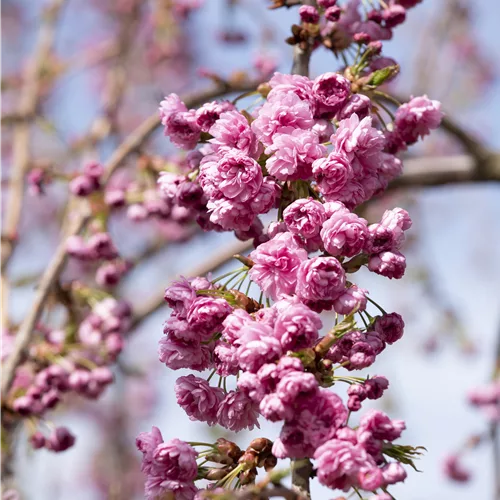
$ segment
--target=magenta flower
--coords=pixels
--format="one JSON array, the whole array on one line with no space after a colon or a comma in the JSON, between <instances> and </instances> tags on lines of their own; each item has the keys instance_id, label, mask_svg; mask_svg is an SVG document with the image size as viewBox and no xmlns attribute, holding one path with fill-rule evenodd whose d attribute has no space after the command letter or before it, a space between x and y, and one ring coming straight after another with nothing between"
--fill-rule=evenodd
<instances>
[{"instance_id":1,"label":"magenta flower","mask_svg":"<svg viewBox=\"0 0 500 500\"><path fill-rule=\"evenodd\" d=\"M187 312L187 320L191 328L198 333L201 340L208 340L214 331L218 329L222 329L222 323L227 316L231 313L233 309L225 299L212 297L205 297L201 296L196 298L191 304Z\"/></svg>"},{"instance_id":2,"label":"magenta flower","mask_svg":"<svg viewBox=\"0 0 500 500\"><path fill-rule=\"evenodd\" d=\"M457 482L464 483L469 481L471 477L471 473L460 463L460 457L457 455L449 455L445 460L443 466L444 472L447 477L452 480Z\"/></svg>"},{"instance_id":3,"label":"magenta flower","mask_svg":"<svg viewBox=\"0 0 500 500\"><path fill-rule=\"evenodd\" d=\"M394 125L396 132L407 144L411 144L423 137L429 134L431 130L438 128L444 115L441 109L441 104L439 101L431 100L425 95L424 96L412 98L409 102L400 106L396 112Z\"/></svg>"},{"instance_id":4,"label":"magenta flower","mask_svg":"<svg viewBox=\"0 0 500 500\"><path fill-rule=\"evenodd\" d=\"M209 425L214 425L217 421L217 414L218 408L225 396L224 391L219 388L211 387L206 380L196 377L192 374L177 379L175 386L175 391L177 402L185 411L191 420L206 422Z\"/></svg>"},{"instance_id":5,"label":"magenta flower","mask_svg":"<svg viewBox=\"0 0 500 500\"><path fill-rule=\"evenodd\" d=\"M313 311L305 305L296 300L294 301L287 301L287 306L278 314L274 327L275 335L279 340L284 351L292 350L296 351L313 346L318 338L322 323L319 314Z\"/></svg>"},{"instance_id":6,"label":"magenta flower","mask_svg":"<svg viewBox=\"0 0 500 500\"><path fill-rule=\"evenodd\" d=\"M255 213L249 205L249 203L243 203L236 201L224 198L207 202L207 207L210 214L210 221L225 230L237 230L244 231L249 230L255 218Z\"/></svg>"},{"instance_id":7,"label":"magenta flower","mask_svg":"<svg viewBox=\"0 0 500 500\"><path fill-rule=\"evenodd\" d=\"M342 293L345 287L345 273L339 261L333 257L316 257L301 262L297 275L297 283L296 294L302 300L314 302L315 301L332 301L338 298Z\"/></svg>"},{"instance_id":8,"label":"magenta flower","mask_svg":"<svg viewBox=\"0 0 500 500\"><path fill-rule=\"evenodd\" d=\"M267 160L266 167L269 173L278 179L284 181L288 180L307 179L311 177L311 168L313 163L316 159L320 158L326 153L326 149L323 145L319 144L319 139L317 134L309 130L296 129L286 133L278 133L273 136L271 145L266 148L265 153L272 156Z\"/></svg>"},{"instance_id":9,"label":"magenta flower","mask_svg":"<svg viewBox=\"0 0 500 500\"><path fill-rule=\"evenodd\" d=\"M280 233L268 242L262 244L249 255L250 259L255 263L249 272L251 279L259 285L266 295L275 300L284 295L294 294L297 278L297 274L300 264L307 259L307 253L304 249L299 247L292 234L288 232L286 233Z\"/></svg>"},{"instance_id":10,"label":"magenta flower","mask_svg":"<svg viewBox=\"0 0 500 500\"><path fill-rule=\"evenodd\" d=\"M315 466L320 483L333 489L341 489L346 491L353 486L359 486L358 479L358 474L361 470L377 468L372 457L360 446L347 441L343 441L338 439L332 439L317 449L314 455L316 462Z\"/></svg>"},{"instance_id":11,"label":"magenta flower","mask_svg":"<svg viewBox=\"0 0 500 500\"><path fill-rule=\"evenodd\" d=\"M277 208L275 203L279 202L281 192L281 188L273 179L268 176L266 176L258 193L249 201L251 210L255 214L263 214L269 212L273 208Z\"/></svg>"},{"instance_id":12,"label":"magenta flower","mask_svg":"<svg viewBox=\"0 0 500 500\"><path fill-rule=\"evenodd\" d=\"M332 137L331 140L335 148L335 152L344 154L351 162L355 157L364 164L372 157L378 157L384 146L385 140L383 134L378 130L372 126L372 118L368 116L360 120L356 114L352 114L350 118L340 121L337 131Z\"/></svg>"},{"instance_id":13,"label":"magenta flower","mask_svg":"<svg viewBox=\"0 0 500 500\"><path fill-rule=\"evenodd\" d=\"M362 94L352 94L349 98L345 103L342 108L337 115L337 119L341 120L349 118L354 112L361 119L365 118L365 117L370 115L371 111L372 105L371 101L369 97Z\"/></svg>"},{"instance_id":14,"label":"magenta flower","mask_svg":"<svg viewBox=\"0 0 500 500\"><path fill-rule=\"evenodd\" d=\"M406 267L406 259L400 252L396 251L393 252L389 251L385 251L371 256L368 265L369 270L376 273L391 279L399 279L403 277Z\"/></svg>"},{"instance_id":15,"label":"magenta flower","mask_svg":"<svg viewBox=\"0 0 500 500\"><path fill-rule=\"evenodd\" d=\"M242 333L244 327L248 324L252 324L254 320L253 319L248 312L242 309L236 308L226 318L223 323L223 331L222 329L223 338L232 345L236 344Z\"/></svg>"},{"instance_id":16,"label":"magenta flower","mask_svg":"<svg viewBox=\"0 0 500 500\"><path fill-rule=\"evenodd\" d=\"M323 204L311 198L306 199L302 198L295 201L286 208L283 213L283 218L289 231L293 234L307 238L311 238L319 234L322 224L326 220L326 216Z\"/></svg>"},{"instance_id":17,"label":"magenta flower","mask_svg":"<svg viewBox=\"0 0 500 500\"><path fill-rule=\"evenodd\" d=\"M407 474L405 470L402 465L398 462L390 462L383 467L382 470L383 477L385 484L389 485L391 484L395 484L399 482L403 482L406 478Z\"/></svg>"},{"instance_id":18,"label":"magenta flower","mask_svg":"<svg viewBox=\"0 0 500 500\"><path fill-rule=\"evenodd\" d=\"M327 201L332 201L336 200L336 195L342 191L351 179L353 175L352 169L349 160L342 154L333 152L326 157L315 160L312 166L313 175L322 193Z\"/></svg>"},{"instance_id":19,"label":"magenta flower","mask_svg":"<svg viewBox=\"0 0 500 500\"><path fill-rule=\"evenodd\" d=\"M375 331L379 333L382 340L388 344L392 344L398 340L402 338L405 324L402 318L399 314L395 313L391 313L389 314L385 314L377 318L374 324Z\"/></svg>"},{"instance_id":20,"label":"magenta flower","mask_svg":"<svg viewBox=\"0 0 500 500\"><path fill-rule=\"evenodd\" d=\"M293 404L308 404L308 399L314 397L319 389L318 382L314 374L300 371L293 371L284 376L277 385L276 389L276 393L283 403L290 405Z\"/></svg>"},{"instance_id":21,"label":"magenta flower","mask_svg":"<svg viewBox=\"0 0 500 500\"><path fill-rule=\"evenodd\" d=\"M196 121L196 116L194 111L188 111L184 112L179 112L171 114L165 122L165 133L176 146L183 149L189 150L194 148L200 139L201 130Z\"/></svg>"},{"instance_id":22,"label":"magenta flower","mask_svg":"<svg viewBox=\"0 0 500 500\"><path fill-rule=\"evenodd\" d=\"M211 363L211 352L209 346L193 341L194 342L182 341L170 335L162 338L159 342L159 360L172 370L187 368L198 371L202 371L208 368Z\"/></svg>"},{"instance_id":23,"label":"magenta flower","mask_svg":"<svg viewBox=\"0 0 500 500\"><path fill-rule=\"evenodd\" d=\"M350 94L351 84L346 78L336 73L329 72L323 74L315 79L312 90L313 95L319 104L320 115L325 113L332 116L344 105Z\"/></svg>"},{"instance_id":24,"label":"magenta flower","mask_svg":"<svg viewBox=\"0 0 500 500\"><path fill-rule=\"evenodd\" d=\"M361 252L364 247L367 236L367 224L366 220L349 211L332 215L329 219L325 221L321 230L321 238L325 249L331 256L341 256L351 257L356 255Z\"/></svg>"},{"instance_id":25,"label":"magenta flower","mask_svg":"<svg viewBox=\"0 0 500 500\"><path fill-rule=\"evenodd\" d=\"M273 95L273 98L265 103L259 111L257 118L252 123L251 128L261 142L266 146L270 146L273 142L273 137L277 134L290 134L296 129L301 129L308 130L314 125L312 114L308 103L303 101L295 93L288 93L280 92Z\"/></svg>"},{"instance_id":26,"label":"magenta flower","mask_svg":"<svg viewBox=\"0 0 500 500\"><path fill-rule=\"evenodd\" d=\"M313 111L314 101L312 97L312 88L313 82L306 76L275 73L269 82L272 89L267 98L269 101L280 100L284 94L290 93L294 93L299 99L308 103Z\"/></svg>"},{"instance_id":27,"label":"magenta flower","mask_svg":"<svg viewBox=\"0 0 500 500\"><path fill-rule=\"evenodd\" d=\"M230 391L220 405L217 415L218 423L227 429L237 432L244 429L252 430L255 426L260 428L258 421L258 407L243 391Z\"/></svg>"},{"instance_id":28,"label":"magenta flower","mask_svg":"<svg viewBox=\"0 0 500 500\"><path fill-rule=\"evenodd\" d=\"M344 293L334 300L333 305L334 309L337 313L346 315L351 313L353 310L362 311L366 309L367 299L367 291L356 286L358 285L353 285L344 291Z\"/></svg>"},{"instance_id":29,"label":"magenta flower","mask_svg":"<svg viewBox=\"0 0 500 500\"><path fill-rule=\"evenodd\" d=\"M159 108L161 120L162 125L166 126L168 119L173 115L180 112L187 112L188 110L184 103L180 99L180 97L176 94L172 93L164 98L164 100L160 102L160 106Z\"/></svg>"},{"instance_id":30,"label":"magenta flower","mask_svg":"<svg viewBox=\"0 0 500 500\"><path fill-rule=\"evenodd\" d=\"M237 349L233 346L224 342L218 341L213 352L213 357L217 375L225 377L231 375L237 375L240 369L237 353Z\"/></svg>"},{"instance_id":31,"label":"magenta flower","mask_svg":"<svg viewBox=\"0 0 500 500\"><path fill-rule=\"evenodd\" d=\"M237 342L238 346L237 354L238 362L242 369L255 373L263 364L275 361L282 355L282 349L279 340L276 338L272 328L262 323L254 322L245 326Z\"/></svg>"},{"instance_id":32,"label":"magenta flower","mask_svg":"<svg viewBox=\"0 0 500 500\"><path fill-rule=\"evenodd\" d=\"M204 289L208 290L213 288L211 283L205 278L200 278L188 279L181 277L180 279L173 282L165 291L164 297L169 306L178 314L182 317L185 317L192 302L197 298L196 291Z\"/></svg>"},{"instance_id":33,"label":"magenta flower","mask_svg":"<svg viewBox=\"0 0 500 500\"><path fill-rule=\"evenodd\" d=\"M216 151L222 148L234 148L253 158L257 158L260 156L261 148L254 133L251 128L247 120L240 112L235 110L223 112L220 117L210 129L210 133L213 137L209 142L215 146Z\"/></svg>"},{"instance_id":34,"label":"magenta flower","mask_svg":"<svg viewBox=\"0 0 500 500\"><path fill-rule=\"evenodd\" d=\"M212 102L206 103L198 109L196 111L196 117L197 123L200 127L203 132L209 132L211 128L219 119L221 114L227 111L235 110L235 106L231 102L227 101L218 102L214 101Z\"/></svg>"},{"instance_id":35,"label":"magenta flower","mask_svg":"<svg viewBox=\"0 0 500 500\"><path fill-rule=\"evenodd\" d=\"M196 478L198 470L196 459L198 452L187 443L177 439L173 439L166 442L158 444L153 453L153 459L162 469L162 474L165 479L174 480L178 480L184 482L192 481Z\"/></svg>"},{"instance_id":36,"label":"magenta flower","mask_svg":"<svg viewBox=\"0 0 500 500\"><path fill-rule=\"evenodd\" d=\"M365 434L370 434L374 439L381 440L393 441L399 438L406 427L405 422L401 420L392 420L384 413L378 410L370 409L361 419L357 431L358 439L362 442L366 441Z\"/></svg>"},{"instance_id":37,"label":"magenta flower","mask_svg":"<svg viewBox=\"0 0 500 500\"><path fill-rule=\"evenodd\" d=\"M262 170L258 163L244 153L237 150L226 151L217 164L217 175L215 181L220 192L224 197L241 202L245 202L254 197L259 191L263 181Z\"/></svg>"}]
</instances>

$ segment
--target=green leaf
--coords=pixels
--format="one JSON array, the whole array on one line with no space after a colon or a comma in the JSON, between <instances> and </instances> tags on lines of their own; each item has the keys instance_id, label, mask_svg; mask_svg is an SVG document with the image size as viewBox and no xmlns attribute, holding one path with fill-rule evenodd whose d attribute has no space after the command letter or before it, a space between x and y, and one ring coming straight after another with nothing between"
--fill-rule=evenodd
<instances>
[{"instance_id":1,"label":"green leaf","mask_svg":"<svg viewBox=\"0 0 500 500\"><path fill-rule=\"evenodd\" d=\"M367 85L374 86L379 86L383 84L386 80L398 74L400 69L399 65L393 65L374 71L370 76Z\"/></svg>"}]
</instances>

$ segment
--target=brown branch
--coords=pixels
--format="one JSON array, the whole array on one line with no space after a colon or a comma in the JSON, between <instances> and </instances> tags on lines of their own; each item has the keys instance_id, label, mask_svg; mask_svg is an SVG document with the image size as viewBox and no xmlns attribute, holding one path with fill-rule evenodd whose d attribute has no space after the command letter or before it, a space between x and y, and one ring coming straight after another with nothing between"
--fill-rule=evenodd
<instances>
[{"instance_id":1,"label":"brown branch","mask_svg":"<svg viewBox=\"0 0 500 500\"><path fill-rule=\"evenodd\" d=\"M1 272L3 273L15 247L17 239L17 232L21 215L24 190L24 176L30 162L30 121L26 119L16 123L13 132L13 159L10 173L9 190L3 233L5 237L2 239ZM56 27L60 12L66 0L53 0L44 11L42 23L34 53L26 68L21 91L17 115L21 117L34 117L39 103L42 70L52 50L54 43Z\"/></svg>"},{"instance_id":2,"label":"brown branch","mask_svg":"<svg viewBox=\"0 0 500 500\"><path fill-rule=\"evenodd\" d=\"M292 484L293 490L299 495L306 498L310 498L310 481L313 470L312 462L306 458L304 459L291 459Z\"/></svg>"},{"instance_id":3,"label":"brown branch","mask_svg":"<svg viewBox=\"0 0 500 500\"><path fill-rule=\"evenodd\" d=\"M310 59L312 51L312 40L305 40L300 43L295 44L293 50L293 62L291 72L293 74L305 76L309 76L309 67ZM301 3L305 5L309 5L316 6L316 1L314 0L303 0Z\"/></svg>"},{"instance_id":4,"label":"brown branch","mask_svg":"<svg viewBox=\"0 0 500 500\"><path fill-rule=\"evenodd\" d=\"M44 273L42 277L32 306L22 323L16 335L16 341L13 349L6 361L2 371L2 396L6 397L14 377L16 369L24 359L31 340L34 328L42 313L44 305L64 266L67 259L66 244L66 240L64 237L55 252L54 256ZM89 219L89 215L87 211L82 210L73 221L70 234L78 234L83 228Z\"/></svg>"},{"instance_id":5,"label":"brown branch","mask_svg":"<svg viewBox=\"0 0 500 500\"><path fill-rule=\"evenodd\" d=\"M416 187L437 186L441 186L450 184L495 181L500 181L500 153L492 153L487 160L478 167L477 161L473 158L467 155L460 155L444 157L438 157L410 158L404 161L404 173L390 184L389 189L404 187L411 188Z\"/></svg>"}]
</instances>

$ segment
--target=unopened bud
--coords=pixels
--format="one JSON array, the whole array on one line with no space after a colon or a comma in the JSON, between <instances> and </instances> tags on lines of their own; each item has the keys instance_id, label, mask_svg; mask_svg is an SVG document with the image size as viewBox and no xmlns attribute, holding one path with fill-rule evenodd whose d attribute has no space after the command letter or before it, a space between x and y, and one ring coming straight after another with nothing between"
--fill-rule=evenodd
<instances>
[{"instance_id":1,"label":"unopened bud","mask_svg":"<svg viewBox=\"0 0 500 500\"><path fill-rule=\"evenodd\" d=\"M227 469L221 468L213 468L206 473L205 478L209 480L215 480L217 481L223 479L228 473Z\"/></svg>"},{"instance_id":2,"label":"unopened bud","mask_svg":"<svg viewBox=\"0 0 500 500\"><path fill-rule=\"evenodd\" d=\"M245 485L254 483L257 476L257 471L255 468L251 468L253 469L246 470L242 472L239 476L239 478L241 485Z\"/></svg>"}]
</instances>

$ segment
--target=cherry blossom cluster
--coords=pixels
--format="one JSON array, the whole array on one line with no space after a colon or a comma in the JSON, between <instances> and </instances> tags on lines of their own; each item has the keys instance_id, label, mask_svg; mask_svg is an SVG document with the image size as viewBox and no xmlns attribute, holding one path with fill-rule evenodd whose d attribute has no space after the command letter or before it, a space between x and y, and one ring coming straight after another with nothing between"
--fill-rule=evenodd
<instances>
[{"instance_id":1,"label":"cherry blossom cluster","mask_svg":"<svg viewBox=\"0 0 500 500\"><path fill-rule=\"evenodd\" d=\"M130 327L131 309L128 303L109 298L95 302L90 313L77 325L72 323L64 330L54 330L41 325L37 326L38 334L35 342L31 345L27 361L16 370L15 378L6 400L6 411L12 414L12 418L20 417L25 419L30 441L34 449L45 448L57 452L64 451L74 444L75 438L66 427L53 427L47 419L47 413L56 408L66 395L77 394L88 399L96 399L102 395L105 389L114 379L110 366L115 362L123 347L123 336ZM5 335L3 341L6 348L3 353L4 357L9 355L10 335ZM42 430L46 426L50 431L47 437Z\"/></svg>"},{"instance_id":2,"label":"cherry blossom cluster","mask_svg":"<svg viewBox=\"0 0 500 500\"><path fill-rule=\"evenodd\" d=\"M358 2L349 2L342 8L326 0L313 7L300 7L301 27L295 28L293 43L332 35L345 29L347 45L357 46L357 56L339 72L328 72L315 78L277 73L254 93L260 100L241 111L235 104L240 100L206 103L198 109L188 109L178 96L170 93L160 104L160 114L165 133L173 144L188 151L189 169L182 174L160 173L159 185L163 195L177 205L189 202L198 223L205 231L233 231L238 239L253 240L254 250L247 256L236 256L243 266L218 278L180 278L165 290L165 299L171 309L159 347L159 360L172 370L187 369L199 372L211 371L207 378L190 374L179 377L174 388L177 400L190 419L236 431L258 427L260 417L283 425L270 450L277 459L313 460L319 482L333 489L374 491L378 499L390 498L385 488L406 478L402 463L411 465L419 449L396 444L406 425L375 409L361 414L357 427L350 422L351 414L362 409L364 401L379 399L390 384L382 375L355 377L349 373L370 367L385 348L403 337L404 323L399 313L386 313L351 277L362 268L391 279L402 278L407 264L401 251L412 219L403 208L386 210L379 222L370 223L359 215L361 205L384 191L402 171L402 163L396 154L437 128L442 118L439 102L418 96L390 111L397 101L377 88L397 74L397 64L381 56L381 40L390 38L392 28L404 21L406 9L419 2L394 2L372 10L364 21L357 12ZM196 452L178 440L169 455L189 457L189 471L166 472L161 464L162 440L146 445L141 437L137 446L143 453L147 498L174 493L175 498L193 499L197 494ZM207 488L210 492L243 484L236 469L219 472L218 481ZM348 403L329 388L341 383L348 384ZM329 310L335 319L326 324L320 313ZM266 214L274 220L265 226L259 216Z\"/></svg>"}]
</instances>

